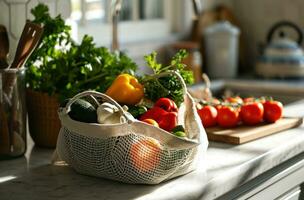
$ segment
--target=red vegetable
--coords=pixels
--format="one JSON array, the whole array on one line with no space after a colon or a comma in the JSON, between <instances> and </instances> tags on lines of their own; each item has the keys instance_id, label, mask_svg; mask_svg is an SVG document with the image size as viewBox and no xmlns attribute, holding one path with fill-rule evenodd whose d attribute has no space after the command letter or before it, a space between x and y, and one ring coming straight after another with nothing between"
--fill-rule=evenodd
<instances>
[{"instance_id":1,"label":"red vegetable","mask_svg":"<svg viewBox=\"0 0 304 200\"><path fill-rule=\"evenodd\" d=\"M242 104L243 103L243 99L241 97L237 96L233 97L228 97L225 99L225 103L226 102L237 104Z\"/></svg>"},{"instance_id":2,"label":"red vegetable","mask_svg":"<svg viewBox=\"0 0 304 200\"><path fill-rule=\"evenodd\" d=\"M168 98L162 98L158 99L154 105L154 107L159 107L165 110L165 111L172 112L176 112L178 111L177 104L176 106L175 102Z\"/></svg>"},{"instance_id":3,"label":"red vegetable","mask_svg":"<svg viewBox=\"0 0 304 200\"><path fill-rule=\"evenodd\" d=\"M153 126L158 127L159 127L158 123L154 120L152 119L146 119L142 121Z\"/></svg>"},{"instance_id":4,"label":"red vegetable","mask_svg":"<svg viewBox=\"0 0 304 200\"><path fill-rule=\"evenodd\" d=\"M198 109L198 114L201 120L204 127L206 128L211 127L216 125L217 121L217 109L215 107L207 105L208 106L205 106L200 109Z\"/></svg>"},{"instance_id":5,"label":"red vegetable","mask_svg":"<svg viewBox=\"0 0 304 200\"><path fill-rule=\"evenodd\" d=\"M243 101L244 103L248 103L256 101L255 100L255 98L253 97L246 97L248 98L244 98Z\"/></svg>"},{"instance_id":6,"label":"red vegetable","mask_svg":"<svg viewBox=\"0 0 304 200\"><path fill-rule=\"evenodd\" d=\"M160 117L159 120L155 120L158 122L160 128L161 128L169 132L171 132L174 127L176 127L177 123L177 113L175 112L168 112L168 113Z\"/></svg>"},{"instance_id":7,"label":"red vegetable","mask_svg":"<svg viewBox=\"0 0 304 200\"><path fill-rule=\"evenodd\" d=\"M134 168L141 172L147 172L154 169L159 165L161 153L161 147L160 143L156 140L148 137L149 138L144 138L139 140L136 142L131 144L130 153L129 151L131 161L133 165Z\"/></svg>"},{"instance_id":8,"label":"red vegetable","mask_svg":"<svg viewBox=\"0 0 304 200\"><path fill-rule=\"evenodd\" d=\"M141 121L142 121L146 119L154 119L156 122L161 116L165 116L163 115L168 114L166 113L168 112L163 109L158 107L154 107L150 109L142 115L141 116L139 119Z\"/></svg>"},{"instance_id":9,"label":"red vegetable","mask_svg":"<svg viewBox=\"0 0 304 200\"><path fill-rule=\"evenodd\" d=\"M142 121L148 119L152 119L156 121L158 123L159 127L169 132L177 125L177 107L175 103L171 100L167 98L161 98L155 103L154 107L149 110L140 117L141 122Z\"/></svg>"},{"instance_id":10,"label":"red vegetable","mask_svg":"<svg viewBox=\"0 0 304 200\"><path fill-rule=\"evenodd\" d=\"M278 101L268 100L263 103L264 111L264 119L265 121L273 123L274 122L281 118L283 113L283 107L282 103Z\"/></svg>"},{"instance_id":11,"label":"red vegetable","mask_svg":"<svg viewBox=\"0 0 304 200\"><path fill-rule=\"evenodd\" d=\"M221 106L218 110L217 122L221 127L228 128L236 127L240 120L239 119L239 109L235 109L231 107L227 106Z\"/></svg>"},{"instance_id":12,"label":"red vegetable","mask_svg":"<svg viewBox=\"0 0 304 200\"><path fill-rule=\"evenodd\" d=\"M251 103L247 103L242 106L241 109L240 113L242 121L247 125L255 125L261 122L262 122L263 119L264 109L262 104L258 102L249 102Z\"/></svg>"}]
</instances>

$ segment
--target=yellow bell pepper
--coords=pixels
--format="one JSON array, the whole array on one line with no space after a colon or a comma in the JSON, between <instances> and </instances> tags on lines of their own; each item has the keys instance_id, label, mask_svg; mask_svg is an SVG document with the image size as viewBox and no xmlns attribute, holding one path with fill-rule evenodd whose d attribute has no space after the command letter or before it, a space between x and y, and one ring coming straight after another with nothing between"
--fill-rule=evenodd
<instances>
[{"instance_id":1,"label":"yellow bell pepper","mask_svg":"<svg viewBox=\"0 0 304 200\"><path fill-rule=\"evenodd\" d=\"M128 74L121 74L116 78L112 84L108 89L106 92L106 94L121 104L134 105L140 102L144 95L144 89L143 85L140 84L136 78Z\"/></svg>"}]
</instances>

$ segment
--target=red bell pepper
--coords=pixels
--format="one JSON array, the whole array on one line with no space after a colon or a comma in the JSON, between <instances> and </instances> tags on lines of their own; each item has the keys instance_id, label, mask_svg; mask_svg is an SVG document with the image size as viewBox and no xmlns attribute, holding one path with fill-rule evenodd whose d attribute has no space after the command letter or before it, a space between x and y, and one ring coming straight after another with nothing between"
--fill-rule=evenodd
<instances>
[{"instance_id":1,"label":"red bell pepper","mask_svg":"<svg viewBox=\"0 0 304 200\"><path fill-rule=\"evenodd\" d=\"M166 111L171 112L176 112L178 111L177 104L176 106L175 102L168 98L162 98L158 99L154 105L154 107L158 107L162 108Z\"/></svg>"},{"instance_id":2,"label":"red bell pepper","mask_svg":"<svg viewBox=\"0 0 304 200\"><path fill-rule=\"evenodd\" d=\"M140 117L141 122L142 121L146 119L153 119L158 123L159 127L169 132L177 125L177 107L175 103L171 100L167 98L161 98L155 103L154 107L149 110Z\"/></svg>"},{"instance_id":3,"label":"red bell pepper","mask_svg":"<svg viewBox=\"0 0 304 200\"><path fill-rule=\"evenodd\" d=\"M154 107L150 109L142 115L141 114L140 120L142 121L146 119L153 119L158 122L159 118L164 115L167 114L167 113L168 112L163 109L158 107Z\"/></svg>"}]
</instances>

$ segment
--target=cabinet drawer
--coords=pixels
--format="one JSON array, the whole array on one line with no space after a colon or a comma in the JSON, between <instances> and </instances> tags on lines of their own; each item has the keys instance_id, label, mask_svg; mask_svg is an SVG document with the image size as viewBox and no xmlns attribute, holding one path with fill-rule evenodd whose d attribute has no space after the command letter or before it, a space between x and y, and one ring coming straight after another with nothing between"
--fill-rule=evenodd
<instances>
[{"instance_id":1,"label":"cabinet drawer","mask_svg":"<svg viewBox=\"0 0 304 200\"><path fill-rule=\"evenodd\" d=\"M254 200L267 199L271 200L272 199L276 199L285 200L284 198L280 199L281 195L282 197L287 193L288 195L288 191L292 191L294 187L295 188L298 188L299 191L301 191L299 185L304 182L304 167L301 167L294 171L293 171L286 169L285 174L283 170L282 174L283 173L286 175L281 177L282 178L273 182L265 183L264 188L259 191L247 199L250 200ZM292 199L293 199L291 195L290 197ZM299 194L300 196L300 192L298 192Z\"/></svg>"},{"instance_id":2,"label":"cabinet drawer","mask_svg":"<svg viewBox=\"0 0 304 200\"><path fill-rule=\"evenodd\" d=\"M301 191L301 187L297 187L289 191L285 194L278 198L276 199L279 200L300 200Z\"/></svg>"}]
</instances>

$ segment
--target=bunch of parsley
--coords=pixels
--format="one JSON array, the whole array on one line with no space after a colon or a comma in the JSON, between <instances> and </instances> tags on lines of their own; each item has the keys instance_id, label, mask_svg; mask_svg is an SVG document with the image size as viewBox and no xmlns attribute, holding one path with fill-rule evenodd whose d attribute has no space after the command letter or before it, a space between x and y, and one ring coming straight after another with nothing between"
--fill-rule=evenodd
<instances>
[{"instance_id":1,"label":"bunch of parsley","mask_svg":"<svg viewBox=\"0 0 304 200\"><path fill-rule=\"evenodd\" d=\"M142 77L140 81L144 86L145 97L155 102L157 100L162 97L166 97L171 99L179 106L184 100L183 95L183 91L182 86L179 80L173 75L166 77L157 78L157 77L153 76L164 72L173 71L180 73L186 84L193 84L194 80L192 71L186 70L186 65L182 63L183 59L187 57L188 53L184 50L180 50L171 60L171 63L167 66L161 65L163 64L158 63L156 57L158 53L154 52L149 55L145 56L145 59L148 66L153 70L153 74Z\"/></svg>"},{"instance_id":2,"label":"bunch of parsley","mask_svg":"<svg viewBox=\"0 0 304 200\"><path fill-rule=\"evenodd\" d=\"M93 42L93 38L88 36L84 36L80 44L76 44L71 38L70 31L70 26L66 25L60 15L54 18L51 17L47 6L41 3L30 11L34 17L33 22L43 25L44 31L42 39L38 48L33 53L25 65L26 69L26 77L27 87L36 91L45 92L50 95L59 94L60 101L69 98L82 91L90 89L105 92L107 88L111 85L116 76L124 72L132 74L137 68L136 64L127 56L119 52L113 53L104 47L97 47Z\"/></svg>"}]
</instances>

